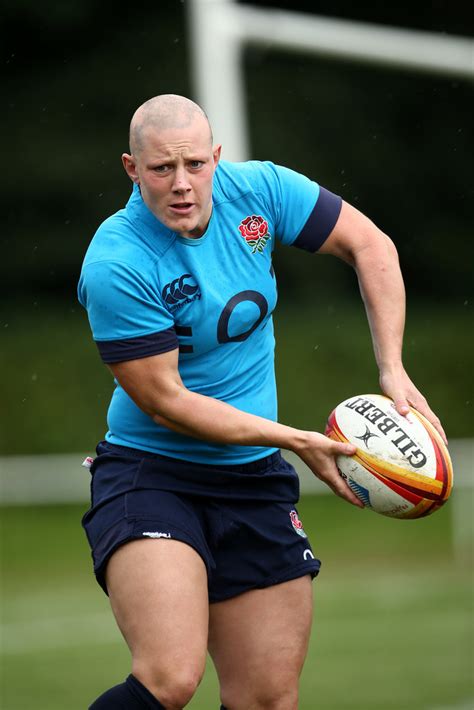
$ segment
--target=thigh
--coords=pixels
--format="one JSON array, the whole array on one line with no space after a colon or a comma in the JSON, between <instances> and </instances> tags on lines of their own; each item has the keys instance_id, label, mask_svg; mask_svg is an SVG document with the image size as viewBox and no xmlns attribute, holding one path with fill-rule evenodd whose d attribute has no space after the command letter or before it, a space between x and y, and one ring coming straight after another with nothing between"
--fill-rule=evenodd
<instances>
[{"instance_id":1,"label":"thigh","mask_svg":"<svg viewBox=\"0 0 474 710\"><path fill-rule=\"evenodd\" d=\"M122 546L111 556L106 569L106 581L112 609L119 627L132 653L134 673L144 681L153 675L153 685L160 676L166 678L178 668L193 668L199 677L204 670L207 644L208 622L208 605L207 572L203 560L191 546L178 540L166 539L142 539L129 542Z\"/></svg>"},{"instance_id":2,"label":"thigh","mask_svg":"<svg viewBox=\"0 0 474 710\"><path fill-rule=\"evenodd\" d=\"M266 707L296 708L299 678L307 652L312 620L312 586L310 574L293 580L262 589L253 590L226 601L210 604L209 649L219 677L222 701L233 710Z\"/></svg>"}]
</instances>

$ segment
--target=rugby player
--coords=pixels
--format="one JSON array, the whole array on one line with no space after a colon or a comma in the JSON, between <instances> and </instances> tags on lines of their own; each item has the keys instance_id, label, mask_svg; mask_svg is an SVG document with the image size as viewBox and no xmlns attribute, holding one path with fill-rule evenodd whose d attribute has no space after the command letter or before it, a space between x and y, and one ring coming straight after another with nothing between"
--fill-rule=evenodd
<instances>
[{"instance_id":1,"label":"rugby player","mask_svg":"<svg viewBox=\"0 0 474 710\"><path fill-rule=\"evenodd\" d=\"M231 710L296 710L298 702L298 683L307 650L312 621L312 582L320 567L298 515L299 484L295 469L281 457L280 449L292 450L337 494L353 505L362 505L338 473L334 457L356 451L352 445L334 442L319 432L300 430L277 421L272 315L278 296L271 256L276 243L336 256L355 267L369 321L382 390L404 415L412 404L442 432L440 423L404 369L401 357L405 314L404 285L394 244L371 220L341 198L305 176L271 162L230 163L222 159L204 110L186 97L162 94L147 101L134 112L130 127L130 152L122 155L123 167L134 185L128 204L101 224L85 256L78 291L103 363L110 368L116 382L108 413L108 431L92 464L92 502L83 522L92 550L96 579L108 595L115 618L132 654L131 673L125 681L105 692L89 706L94 710L156 708L181 709L190 701L202 677L209 650L219 678L222 707Z\"/></svg>"}]
</instances>

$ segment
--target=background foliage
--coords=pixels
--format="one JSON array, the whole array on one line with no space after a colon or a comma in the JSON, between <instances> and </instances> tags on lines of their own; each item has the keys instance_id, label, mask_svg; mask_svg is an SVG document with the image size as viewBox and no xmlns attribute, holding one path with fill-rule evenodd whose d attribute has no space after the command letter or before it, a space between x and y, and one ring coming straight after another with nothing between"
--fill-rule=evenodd
<instances>
[{"instance_id":1,"label":"background foliage","mask_svg":"<svg viewBox=\"0 0 474 710\"><path fill-rule=\"evenodd\" d=\"M98 223L126 202L131 188L120 164L120 154L127 149L128 122L135 108L150 96L165 92L191 94L186 5L178 0L141 1L117 13L115 3L74 0L65 3L6 0L3 4L3 63L0 69L7 103L2 117L9 176L4 189L6 223L2 232L9 258L0 264L2 288L16 298L48 292L72 299L82 256ZM417 298L451 302L455 307L472 298L472 245L469 206L473 191L471 170L473 86L466 80L276 52L265 46L261 44L245 51L246 101L250 119L253 157L282 163L308 174L361 208L397 241L410 294ZM451 33L469 34L467 18L446 1L416 3L404 12L399 6L356 6L349 2L281 2L270 1L260 4ZM292 288L308 279L312 265L287 254L279 265L280 281ZM332 282L331 269L326 268L317 275L327 288Z\"/></svg>"}]
</instances>

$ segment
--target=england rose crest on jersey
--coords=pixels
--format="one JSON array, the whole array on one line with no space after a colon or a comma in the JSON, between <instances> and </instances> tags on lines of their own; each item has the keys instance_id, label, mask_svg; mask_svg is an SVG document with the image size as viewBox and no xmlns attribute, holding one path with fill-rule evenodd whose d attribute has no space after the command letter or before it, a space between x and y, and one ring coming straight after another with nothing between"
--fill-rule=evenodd
<instances>
[{"instance_id":1,"label":"england rose crest on jersey","mask_svg":"<svg viewBox=\"0 0 474 710\"><path fill-rule=\"evenodd\" d=\"M251 249L253 254L257 252L262 253L266 245L267 241L270 237L268 223L261 215L251 215L242 220L239 226L239 230L242 236L245 240L247 244Z\"/></svg>"}]
</instances>

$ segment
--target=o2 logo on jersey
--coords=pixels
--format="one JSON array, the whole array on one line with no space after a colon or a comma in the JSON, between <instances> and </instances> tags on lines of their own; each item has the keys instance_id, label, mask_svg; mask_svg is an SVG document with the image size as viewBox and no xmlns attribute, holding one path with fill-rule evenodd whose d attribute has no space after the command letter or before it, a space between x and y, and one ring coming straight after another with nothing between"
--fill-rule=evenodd
<instances>
[{"instance_id":1,"label":"o2 logo on jersey","mask_svg":"<svg viewBox=\"0 0 474 710\"><path fill-rule=\"evenodd\" d=\"M201 298L201 293L198 286L194 280L191 274L186 273L177 278L165 285L162 291L162 296L165 302L169 305L171 310L176 310L186 304Z\"/></svg>"},{"instance_id":2,"label":"o2 logo on jersey","mask_svg":"<svg viewBox=\"0 0 474 710\"><path fill-rule=\"evenodd\" d=\"M256 291L250 290L245 290L234 295L226 304L220 315L217 326L217 338L219 343L240 342L246 341L264 320L268 312L268 302L262 294ZM232 335L229 332L229 326L232 314L239 305L246 302L252 303L259 309L259 314L256 320L250 326L246 331Z\"/></svg>"},{"instance_id":3,"label":"o2 logo on jersey","mask_svg":"<svg viewBox=\"0 0 474 710\"><path fill-rule=\"evenodd\" d=\"M256 291L250 290L246 290L236 294L228 300L220 314L217 325L217 340L219 344L238 342L242 342L248 339L257 328L264 322L269 310L268 302L262 294ZM229 333L231 320L235 310L241 305L239 304L250 303L257 307L258 311L252 322L246 322L246 329L237 333ZM176 334L181 337L191 338L193 335L193 329L189 326L181 326L177 324L175 326ZM192 342L187 341L179 343L179 353L194 353L194 348ZM165 292L168 287L180 281L178 279L167 285L163 291L163 296L166 300ZM197 297L200 298L201 294L196 294L182 303L187 302ZM179 295L175 289L173 292L176 299Z\"/></svg>"}]
</instances>

